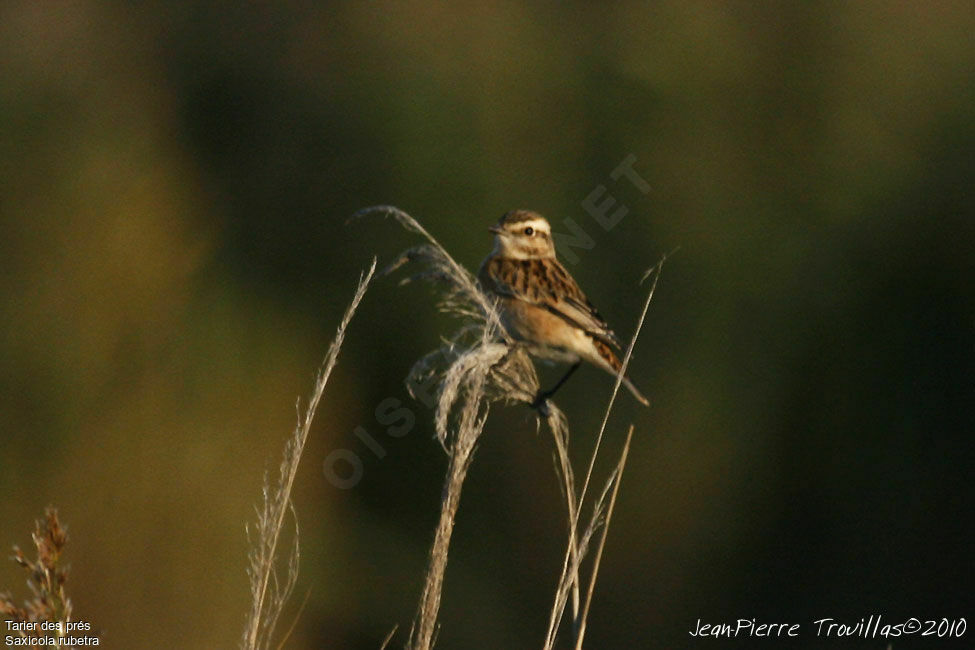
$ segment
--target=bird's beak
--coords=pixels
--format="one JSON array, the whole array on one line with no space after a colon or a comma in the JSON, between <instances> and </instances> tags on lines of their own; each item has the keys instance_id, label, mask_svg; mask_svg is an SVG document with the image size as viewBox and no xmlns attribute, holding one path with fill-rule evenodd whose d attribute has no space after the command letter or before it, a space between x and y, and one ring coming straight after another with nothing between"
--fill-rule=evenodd
<instances>
[{"instance_id":1,"label":"bird's beak","mask_svg":"<svg viewBox=\"0 0 975 650\"><path fill-rule=\"evenodd\" d=\"M498 225L493 225L488 228L489 232L498 235L502 234L502 228Z\"/></svg>"}]
</instances>

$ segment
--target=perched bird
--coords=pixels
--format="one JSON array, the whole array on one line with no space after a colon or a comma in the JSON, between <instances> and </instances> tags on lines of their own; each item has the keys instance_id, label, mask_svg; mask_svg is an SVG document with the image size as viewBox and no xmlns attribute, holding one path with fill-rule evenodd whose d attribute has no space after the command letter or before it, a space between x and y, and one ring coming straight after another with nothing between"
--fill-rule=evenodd
<instances>
[{"instance_id":1,"label":"perched bird","mask_svg":"<svg viewBox=\"0 0 975 650\"><path fill-rule=\"evenodd\" d=\"M496 225L488 228L495 236L494 248L479 268L478 279L485 291L498 299L502 323L512 338L528 346L529 353L538 358L574 364L550 391L540 392L532 406L538 407L557 390L585 360L615 376L622 365L613 348L620 349L618 339L562 264L557 260L550 225L540 214L526 210L514 210L503 215ZM623 383L641 404L649 405L648 401L627 377L623 377Z\"/></svg>"}]
</instances>

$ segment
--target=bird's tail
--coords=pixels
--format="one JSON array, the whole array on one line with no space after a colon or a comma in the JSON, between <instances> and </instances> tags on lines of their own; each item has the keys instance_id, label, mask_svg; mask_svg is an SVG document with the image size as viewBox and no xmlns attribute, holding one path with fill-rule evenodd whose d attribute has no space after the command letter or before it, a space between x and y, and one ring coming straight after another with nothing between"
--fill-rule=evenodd
<instances>
[{"instance_id":1,"label":"bird's tail","mask_svg":"<svg viewBox=\"0 0 975 650\"><path fill-rule=\"evenodd\" d=\"M594 337L593 340L594 347L598 355L593 361L598 365L602 366L607 372L614 375L618 374L621 367L621 362L608 344ZM644 406L649 406L649 401L636 387L628 377L624 376L622 382L635 398Z\"/></svg>"},{"instance_id":2,"label":"bird's tail","mask_svg":"<svg viewBox=\"0 0 975 650\"><path fill-rule=\"evenodd\" d=\"M649 406L649 401L636 387L629 378L624 376L622 382L631 393L641 404L645 406Z\"/></svg>"}]
</instances>

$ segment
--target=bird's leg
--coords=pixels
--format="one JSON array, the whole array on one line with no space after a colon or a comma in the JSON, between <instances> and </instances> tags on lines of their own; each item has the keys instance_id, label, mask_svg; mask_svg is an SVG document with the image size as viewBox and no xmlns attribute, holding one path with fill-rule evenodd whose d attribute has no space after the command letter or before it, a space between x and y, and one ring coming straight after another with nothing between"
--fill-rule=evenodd
<instances>
[{"instance_id":1,"label":"bird's leg","mask_svg":"<svg viewBox=\"0 0 975 650\"><path fill-rule=\"evenodd\" d=\"M546 391L540 391L531 405L534 408L538 408L545 403L548 399L554 395L557 391L579 367L582 363L581 360L573 364L557 383L550 389Z\"/></svg>"}]
</instances>

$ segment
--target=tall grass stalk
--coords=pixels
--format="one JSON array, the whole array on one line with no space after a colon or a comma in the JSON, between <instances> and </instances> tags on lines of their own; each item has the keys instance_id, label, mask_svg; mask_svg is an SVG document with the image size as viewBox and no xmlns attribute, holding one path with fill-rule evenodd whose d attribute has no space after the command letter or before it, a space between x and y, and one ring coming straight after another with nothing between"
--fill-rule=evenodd
<instances>
[{"instance_id":1,"label":"tall grass stalk","mask_svg":"<svg viewBox=\"0 0 975 650\"><path fill-rule=\"evenodd\" d=\"M621 386L655 292L660 273L667 256L665 256L643 276L643 281L652 275L653 279L634 332L628 345L600 426L595 445L589 459L583 487L570 513L570 528L569 539L563 561L563 566L550 616L549 625L543 650L551 650L554 646L564 613L569 591L573 591L573 631L577 643L576 647L580 649L588 612L588 598L585 609L580 613L578 606L578 597L580 564L586 553L590 539L602 522L603 507L607 490L612 486L615 500L616 488L613 484L619 480L623 462L618 463L618 468L607 481L601 494L595 501L591 517L583 530L579 530L579 518L588 490L607 424ZM596 562L591 576L590 598L599 567ZM628 452L630 435L622 451L620 461L624 461Z\"/></svg>"},{"instance_id":2,"label":"tall grass stalk","mask_svg":"<svg viewBox=\"0 0 975 650\"><path fill-rule=\"evenodd\" d=\"M299 463L319 404L332 371L335 367L347 328L375 273L376 263L375 258L368 271L361 276L353 298L345 313L318 373L311 398L303 414L298 403L298 422L285 446L277 481L272 488L265 473L262 504L256 510L257 518L253 536L248 528L251 545L248 571L252 601L240 646L244 650L267 650L270 646L278 620L296 582L300 555L298 524L291 498L291 494ZM294 516L294 532L291 548L286 560L280 555L278 548L288 511ZM281 563L287 563L283 576L279 570Z\"/></svg>"},{"instance_id":3,"label":"tall grass stalk","mask_svg":"<svg viewBox=\"0 0 975 650\"><path fill-rule=\"evenodd\" d=\"M634 430L632 423L628 430L627 436L612 481L613 486L600 539L593 562L593 566L584 604L577 620L575 650L581 650L586 630L586 624L606 540L610 523L614 509L623 471L626 463Z\"/></svg>"}]
</instances>

